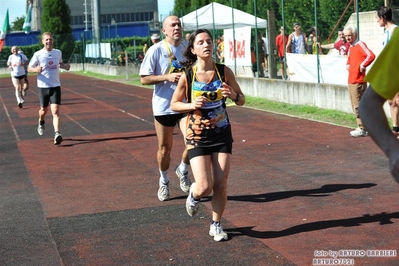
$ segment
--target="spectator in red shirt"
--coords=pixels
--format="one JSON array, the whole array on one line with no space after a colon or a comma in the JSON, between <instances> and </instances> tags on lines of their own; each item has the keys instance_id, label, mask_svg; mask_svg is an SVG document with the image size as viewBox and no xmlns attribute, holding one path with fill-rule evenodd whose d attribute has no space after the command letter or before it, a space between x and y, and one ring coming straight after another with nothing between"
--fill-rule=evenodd
<instances>
[{"instance_id":1,"label":"spectator in red shirt","mask_svg":"<svg viewBox=\"0 0 399 266\"><path fill-rule=\"evenodd\" d=\"M341 31L338 31L338 35L340 39L340 40L334 43L334 48L339 51L339 54L342 55L348 55L348 54L350 47L350 43L346 40L345 35L343 30L339 30Z\"/></svg>"},{"instance_id":2,"label":"spectator in red shirt","mask_svg":"<svg viewBox=\"0 0 399 266\"><path fill-rule=\"evenodd\" d=\"M338 34L339 40L332 44L321 45L322 48L325 49L331 49L335 48L339 53L339 55L348 55L349 50L350 46L350 43L348 42L347 41L344 34L344 30L343 29L339 29L341 30L338 30Z\"/></svg>"},{"instance_id":3,"label":"spectator in red shirt","mask_svg":"<svg viewBox=\"0 0 399 266\"><path fill-rule=\"evenodd\" d=\"M352 108L356 116L356 120L358 125L358 128L350 132L352 137L363 137L368 135L368 132L365 130L362 122L358 112L359 103L363 94L366 90L367 86L367 82L364 80L366 72L366 68L373 62L375 58L375 54L368 48L366 44L358 39L358 32L356 27L352 26L347 26L344 30L345 37L351 45L348 56L346 69L349 71L348 78L348 87Z\"/></svg>"},{"instance_id":4,"label":"spectator in red shirt","mask_svg":"<svg viewBox=\"0 0 399 266\"><path fill-rule=\"evenodd\" d=\"M282 78L285 79L285 69L284 64L285 48L288 41L288 35L284 33L284 28L282 27L280 27L280 34L276 36L275 43L276 41L276 47L280 64L281 71L282 75Z\"/></svg>"}]
</instances>

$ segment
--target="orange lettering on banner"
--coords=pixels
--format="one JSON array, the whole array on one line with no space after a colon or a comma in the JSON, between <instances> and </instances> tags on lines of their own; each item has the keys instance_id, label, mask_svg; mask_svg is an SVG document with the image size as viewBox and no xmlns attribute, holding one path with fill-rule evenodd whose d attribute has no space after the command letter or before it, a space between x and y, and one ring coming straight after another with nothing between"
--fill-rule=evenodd
<instances>
[{"instance_id":1,"label":"orange lettering on banner","mask_svg":"<svg viewBox=\"0 0 399 266\"><path fill-rule=\"evenodd\" d=\"M235 51L233 42L230 40L229 41L229 58L234 59L235 57Z\"/></svg>"},{"instance_id":2,"label":"orange lettering on banner","mask_svg":"<svg viewBox=\"0 0 399 266\"><path fill-rule=\"evenodd\" d=\"M237 58L245 58L245 40L241 40L243 41L237 41L237 53L236 51L237 55Z\"/></svg>"},{"instance_id":3,"label":"orange lettering on banner","mask_svg":"<svg viewBox=\"0 0 399 266\"><path fill-rule=\"evenodd\" d=\"M233 42L231 41L229 41L229 55L228 53L229 58L233 59L238 58L245 58L245 40L239 41L235 40L236 46L236 51L234 48Z\"/></svg>"}]
</instances>

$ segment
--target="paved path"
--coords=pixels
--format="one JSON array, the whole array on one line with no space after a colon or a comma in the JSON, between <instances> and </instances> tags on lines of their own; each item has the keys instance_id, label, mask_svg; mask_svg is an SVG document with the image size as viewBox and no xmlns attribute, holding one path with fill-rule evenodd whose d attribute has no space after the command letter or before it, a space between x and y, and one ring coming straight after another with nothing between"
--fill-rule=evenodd
<instances>
[{"instance_id":1,"label":"paved path","mask_svg":"<svg viewBox=\"0 0 399 266\"><path fill-rule=\"evenodd\" d=\"M312 265L313 259L330 258L329 251L356 250L358 254L347 253L342 256L359 265L399 265L399 204L399 186L388 173L386 159L370 138L353 139L349 135L349 129L241 107L229 107L228 111L232 122L234 138L233 159L228 191L229 199L222 226L229 234L229 241L219 244L207 235L211 212L209 198L204 198L197 216L189 218L184 207L186 195L180 191L177 179L171 170L171 201L161 203L157 198L158 172L156 162L156 139L151 111L152 90L63 73L62 133L65 139L61 146L53 146L51 116L48 116L44 137L36 133L38 104L37 89L32 85L22 109L17 108L10 78L0 79L0 265ZM178 164L183 144L181 134L175 130L172 167ZM394 250L393 257L368 257L373 250Z\"/></svg>"}]
</instances>

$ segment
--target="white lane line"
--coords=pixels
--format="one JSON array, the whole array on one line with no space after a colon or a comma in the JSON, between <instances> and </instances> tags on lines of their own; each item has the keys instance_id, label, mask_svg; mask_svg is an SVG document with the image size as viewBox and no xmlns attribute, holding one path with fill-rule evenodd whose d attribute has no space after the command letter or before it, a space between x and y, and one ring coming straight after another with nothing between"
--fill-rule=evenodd
<instances>
[{"instance_id":1,"label":"white lane line","mask_svg":"<svg viewBox=\"0 0 399 266\"><path fill-rule=\"evenodd\" d=\"M94 85L92 83L84 81L81 81L81 83L86 84L90 86L94 86L98 88L104 89L110 91L116 92L122 94L132 96L141 99L143 99L151 101L151 99L149 99L146 97L140 96L133 93L124 92L116 89L112 89L104 86ZM104 80L107 81L109 80ZM111 80L110 82L112 82Z\"/></svg>"},{"instance_id":2,"label":"white lane line","mask_svg":"<svg viewBox=\"0 0 399 266\"><path fill-rule=\"evenodd\" d=\"M62 87L62 90L67 90L71 92L86 98L91 100L94 101L99 101L93 98L78 92L72 90L65 87Z\"/></svg>"},{"instance_id":3,"label":"white lane line","mask_svg":"<svg viewBox=\"0 0 399 266\"><path fill-rule=\"evenodd\" d=\"M81 93L75 91L68 88L63 87L62 89L65 89L71 92L86 98L96 102L98 102L102 104L108 106L112 106L114 109L114 106L107 104L104 102L91 97L85 95ZM154 125L154 123L145 119L130 113L125 111L126 110L118 109L119 111L135 118L144 122ZM122 94L126 94L126 93L112 89L106 89L112 91L121 93ZM148 99L136 95L130 94L129 95L139 98ZM76 123L78 122L73 121Z\"/></svg>"},{"instance_id":4,"label":"white lane line","mask_svg":"<svg viewBox=\"0 0 399 266\"><path fill-rule=\"evenodd\" d=\"M148 100L148 98L141 96L139 96L135 94L128 93L113 89L108 89L108 90L116 92L122 94L137 97L135 98L146 99ZM107 89L106 87L105 89Z\"/></svg>"},{"instance_id":5,"label":"white lane line","mask_svg":"<svg viewBox=\"0 0 399 266\"><path fill-rule=\"evenodd\" d=\"M64 114L66 117L79 126L85 131L92 135L94 134L78 122L69 116L70 115Z\"/></svg>"},{"instance_id":6,"label":"white lane line","mask_svg":"<svg viewBox=\"0 0 399 266\"><path fill-rule=\"evenodd\" d=\"M20 140L19 136L17 132L10 116L7 108L5 104L4 103L3 99L0 94L0 99L6 114L10 123L12 129L16 138L17 142L21 141Z\"/></svg>"},{"instance_id":7,"label":"white lane line","mask_svg":"<svg viewBox=\"0 0 399 266\"><path fill-rule=\"evenodd\" d=\"M126 114L135 118L144 122L148 123L152 125L154 125L154 123L149 121L137 116L125 111L121 109L118 110L122 112L122 113L126 113Z\"/></svg>"}]
</instances>

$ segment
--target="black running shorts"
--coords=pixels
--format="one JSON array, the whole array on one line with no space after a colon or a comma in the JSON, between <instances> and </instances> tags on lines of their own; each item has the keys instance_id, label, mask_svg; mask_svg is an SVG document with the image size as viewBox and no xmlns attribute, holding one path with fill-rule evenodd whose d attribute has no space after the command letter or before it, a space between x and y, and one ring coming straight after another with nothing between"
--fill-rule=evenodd
<instances>
[{"instance_id":1,"label":"black running shorts","mask_svg":"<svg viewBox=\"0 0 399 266\"><path fill-rule=\"evenodd\" d=\"M175 114L158 116L154 116L154 119L162 125L162 126L167 127L175 127L182 118L186 116L186 114L184 113L178 113L180 114Z\"/></svg>"},{"instance_id":2,"label":"black running shorts","mask_svg":"<svg viewBox=\"0 0 399 266\"><path fill-rule=\"evenodd\" d=\"M60 105L61 103L61 88L59 85L58 87L48 88L40 88L38 89L39 93L40 106L45 107L47 107L50 103Z\"/></svg>"},{"instance_id":3,"label":"black running shorts","mask_svg":"<svg viewBox=\"0 0 399 266\"><path fill-rule=\"evenodd\" d=\"M216 145L218 146L202 147L195 147L191 149L188 150L188 155L189 159L191 159L198 156L209 155L210 155L213 153L227 153L232 154L232 143L225 143L227 144Z\"/></svg>"}]
</instances>

